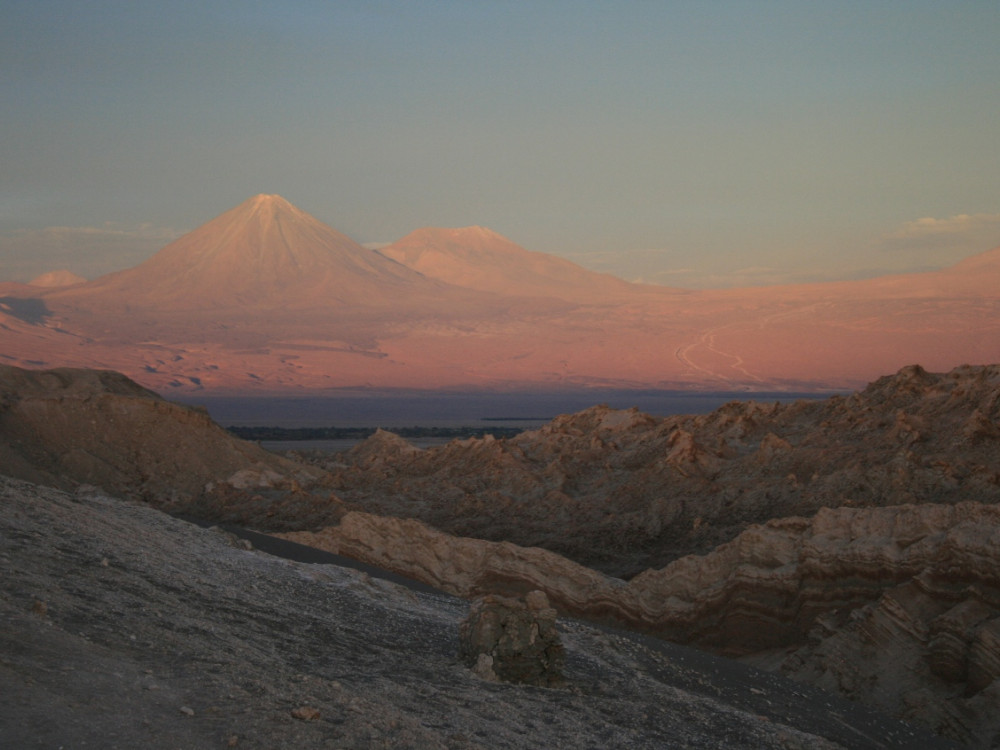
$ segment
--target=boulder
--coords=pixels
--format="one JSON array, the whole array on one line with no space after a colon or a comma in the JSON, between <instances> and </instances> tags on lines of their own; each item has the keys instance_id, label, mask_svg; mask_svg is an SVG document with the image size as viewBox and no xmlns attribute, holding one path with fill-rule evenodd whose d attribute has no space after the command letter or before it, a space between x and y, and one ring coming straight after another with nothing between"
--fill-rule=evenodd
<instances>
[{"instance_id":1,"label":"boulder","mask_svg":"<svg viewBox=\"0 0 1000 750\"><path fill-rule=\"evenodd\" d=\"M459 625L459 654L462 661L480 676L486 679L550 687L561 683L565 654L556 625L556 610L550 607L546 595L540 591L533 591L523 598L505 597L491 594L475 599L472 603L468 617Z\"/></svg>"}]
</instances>

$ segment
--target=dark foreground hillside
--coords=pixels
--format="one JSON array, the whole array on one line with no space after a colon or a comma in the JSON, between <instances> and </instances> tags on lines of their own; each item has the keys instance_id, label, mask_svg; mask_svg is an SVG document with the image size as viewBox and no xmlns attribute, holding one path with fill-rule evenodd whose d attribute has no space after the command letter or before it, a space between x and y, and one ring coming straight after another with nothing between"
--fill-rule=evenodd
<instances>
[{"instance_id":1,"label":"dark foreground hillside","mask_svg":"<svg viewBox=\"0 0 1000 750\"><path fill-rule=\"evenodd\" d=\"M816 690L698 653L568 621L559 626L568 654L563 687L537 688L483 681L458 662L456 634L467 603L445 595L413 591L363 573L331 565L296 563L251 550L223 531L202 528L86 488L70 493L0 478L0 746L7 748L512 748L944 748L949 744Z\"/></svg>"}]
</instances>

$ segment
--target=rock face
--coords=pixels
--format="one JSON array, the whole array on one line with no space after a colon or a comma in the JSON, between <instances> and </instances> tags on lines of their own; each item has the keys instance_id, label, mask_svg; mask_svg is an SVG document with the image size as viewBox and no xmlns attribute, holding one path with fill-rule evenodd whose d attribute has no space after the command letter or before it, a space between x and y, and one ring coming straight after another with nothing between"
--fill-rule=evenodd
<instances>
[{"instance_id":1,"label":"rock face","mask_svg":"<svg viewBox=\"0 0 1000 750\"><path fill-rule=\"evenodd\" d=\"M417 518L455 535L544 547L619 577L629 577L691 553L705 553L731 540L750 525L785 516L810 516L823 507L865 507L970 501L991 504L1000 501L1000 366L962 367L945 374L931 374L915 366L878 380L860 393L786 405L736 401L706 415L657 418L637 412L596 407L577 414L560 417L540 429L506 440L467 440L408 454L384 439L322 461L340 498L371 513Z\"/></svg>"},{"instance_id":2,"label":"rock face","mask_svg":"<svg viewBox=\"0 0 1000 750\"><path fill-rule=\"evenodd\" d=\"M238 495L252 489L289 485L293 480L304 482L319 476L318 470L296 464L227 434L203 411L170 403L120 374L109 371L62 369L33 372L0 364L0 464L6 474L67 489L81 483L95 485L112 492L178 508L212 488L225 486Z\"/></svg>"},{"instance_id":3,"label":"rock face","mask_svg":"<svg viewBox=\"0 0 1000 750\"><path fill-rule=\"evenodd\" d=\"M943 735L980 747L996 747L1000 740L1000 726L995 707L1000 704L1000 564L1000 515L997 508L960 505L953 508L913 509L900 516L889 530L879 518L881 531L872 530L895 540L878 554L871 546L849 541L844 533L832 537L842 551L839 557L868 558L850 580L862 582L897 577L896 585L885 586L882 595L861 607L829 611L817 618L804 644L778 663L785 674L837 691L855 700L874 701L898 715L923 723Z\"/></svg>"},{"instance_id":4,"label":"rock face","mask_svg":"<svg viewBox=\"0 0 1000 750\"><path fill-rule=\"evenodd\" d=\"M740 657L893 711L966 743L987 748L1000 740L1000 724L995 720L1000 552L1000 367L985 365L935 375L913 366L877 381L858 394L785 406L733 403L708 415L658 419L632 411L594 408L509 440L468 440L421 452L408 452L387 437L326 461L342 498L369 511L418 518L463 538L450 539L423 524L350 512L339 526L305 539L405 573L464 595L542 589L561 612L620 624ZM572 556L578 566L551 552Z\"/></svg>"},{"instance_id":5,"label":"rock face","mask_svg":"<svg viewBox=\"0 0 1000 750\"><path fill-rule=\"evenodd\" d=\"M225 535L180 521L150 508L112 499L90 489L71 494L0 477L0 714L0 745L6 748L44 747L245 748L252 750L289 750L308 747L413 748L525 750L538 747L665 748L859 749L952 747L920 730L791 681L677 647L567 621L560 633L567 653L564 688L547 690L481 680L457 660L457 631L468 605L451 597L414 591L313 558L308 564L232 547Z\"/></svg>"},{"instance_id":6,"label":"rock face","mask_svg":"<svg viewBox=\"0 0 1000 750\"><path fill-rule=\"evenodd\" d=\"M486 679L543 686L553 686L562 683L565 654L556 625L556 611L551 608L545 593L535 590L523 599L490 595L474 599L468 615L459 626L459 657L477 674Z\"/></svg>"},{"instance_id":7,"label":"rock face","mask_svg":"<svg viewBox=\"0 0 1000 750\"><path fill-rule=\"evenodd\" d=\"M998 647L1000 603L1000 507L972 504L823 509L813 517L777 519L749 529L706 556L686 556L659 570L649 570L625 583L571 562L545 550L520 548L511 544L452 538L416 522L350 512L338 526L315 533L291 533L285 537L396 571L466 597L493 591L542 591L563 613L614 623L744 658L877 705L966 743L987 747L1000 739L1000 721L994 709L1000 694Z\"/></svg>"}]
</instances>

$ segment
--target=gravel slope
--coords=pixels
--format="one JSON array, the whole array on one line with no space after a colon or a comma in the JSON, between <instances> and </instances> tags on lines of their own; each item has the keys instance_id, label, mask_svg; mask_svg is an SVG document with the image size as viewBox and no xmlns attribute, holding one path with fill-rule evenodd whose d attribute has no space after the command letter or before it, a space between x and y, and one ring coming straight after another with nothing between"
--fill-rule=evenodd
<instances>
[{"instance_id":1,"label":"gravel slope","mask_svg":"<svg viewBox=\"0 0 1000 750\"><path fill-rule=\"evenodd\" d=\"M540 748L918 748L953 747L916 729L772 675L659 642L568 621L561 624L568 657L565 686L554 690L484 682L462 667L456 656L458 624L468 609L465 601L414 589L336 565L296 562L249 549L226 532L198 527L143 506L124 503L87 488L70 494L0 477L0 747L203 748Z\"/></svg>"}]
</instances>

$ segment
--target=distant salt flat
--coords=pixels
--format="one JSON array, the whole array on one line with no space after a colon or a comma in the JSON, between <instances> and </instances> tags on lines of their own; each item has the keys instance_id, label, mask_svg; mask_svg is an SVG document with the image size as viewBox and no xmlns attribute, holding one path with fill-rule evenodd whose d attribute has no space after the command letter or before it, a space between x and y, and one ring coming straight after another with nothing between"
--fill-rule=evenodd
<instances>
[{"instance_id":1,"label":"distant salt flat","mask_svg":"<svg viewBox=\"0 0 1000 750\"><path fill-rule=\"evenodd\" d=\"M511 427L534 428L559 415L573 413L601 403L620 409L635 407L654 416L707 413L730 401L790 402L798 399L828 397L830 393L779 393L592 390L549 392L492 393L480 392L430 392L386 390L349 392L342 395L315 397L281 397L241 396L187 397L183 402L205 406L216 422L229 426L328 427L381 427L388 429L417 426L428 427Z\"/></svg>"}]
</instances>

